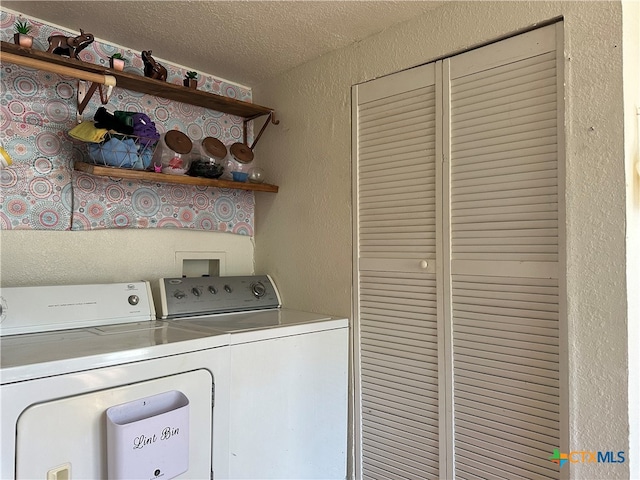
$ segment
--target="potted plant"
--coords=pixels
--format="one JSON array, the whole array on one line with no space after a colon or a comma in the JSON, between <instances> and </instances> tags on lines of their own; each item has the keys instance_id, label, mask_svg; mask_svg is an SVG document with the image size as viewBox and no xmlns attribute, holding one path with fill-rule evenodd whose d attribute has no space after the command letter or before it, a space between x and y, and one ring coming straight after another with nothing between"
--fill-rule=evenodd
<instances>
[{"instance_id":1,"label":"potted plant","mask_svg":"<svg viewBox=\"0 0 640 480\"><path fill-rule=\"evenodd\" d=\"M123 71L126 60L125 59L122 55L121 53L114 53L110 58L110 68L114 70L121 71Z\"/></svg>"},{"instance_id":2,"label":"potted plant","mask_svg":"<svg viewBox=\"0 0 640 480\"><path fill-rule=\"evenodd\" d=\"M17 33L14 34L14 43L24 47L31 48L33 43L33 37L29 33L32 27L25 21L16 21L15 25L14 25Z\"/></svg>"},{"instance_id":3,"label":"potted plant","mask_svg":"<svg viewBox=\"0 0 640 480\"><path fill-rule=\"evenodd\" d=\"M196 89L198 81L197 80L197 76L198 76L197 72L193 71L187 71L185 77L183 81L184 86L194 89Z\"/></svg>"}]
</instances>

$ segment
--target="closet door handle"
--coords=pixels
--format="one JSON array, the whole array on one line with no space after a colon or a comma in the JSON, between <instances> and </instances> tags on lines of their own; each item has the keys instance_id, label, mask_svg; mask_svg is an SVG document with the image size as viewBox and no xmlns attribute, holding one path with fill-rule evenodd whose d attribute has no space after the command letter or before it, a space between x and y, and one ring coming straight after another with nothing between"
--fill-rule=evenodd
<instances>
[{"instance_id":1,"label":"closet door handle","mask_svg":"<svg viewBox=\"0 0 640 480\"><path fill-rule=\"evenodd\" d=\"M429 266L429 264L427 260L424 260L420 261L419 265L421 269L427 269Z\"/></svg>"}]
</instances>

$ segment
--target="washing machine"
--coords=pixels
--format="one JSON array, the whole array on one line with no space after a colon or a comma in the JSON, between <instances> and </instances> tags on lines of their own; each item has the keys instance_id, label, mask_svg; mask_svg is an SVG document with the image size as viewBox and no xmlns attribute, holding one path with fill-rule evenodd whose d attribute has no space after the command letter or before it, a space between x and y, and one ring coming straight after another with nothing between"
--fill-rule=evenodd
<instances>
[{"instance_id":1,"label":"washing machine","mask_svg":"<svg viewBox=\"0 0 640 480\"><path fill-rule=\"evenodd\" d=\"M0 361L1 478L85 479L90 478L344 478L346 473L347 320L283 309L272 279L266 276L248 277L207 277L195 279L160 279L153 294L149 282L89 285L3 288L1 292ZM161 310L157 318L154 297ZM332 467L318 466L327 461Z\"/></svg>"},{"instance_id":2,"label":"washing machine","mask_svg":"<svg viewBox=\"0 0 640 480\"><path fill-rule=\"evenodd\" d=\"M177 278L160 280L157 293L159 317L172 319L175 325L189 330L210 329L229 334L229 355L228 476L233 479L266 479L281 480L324 479L346 479L347 472L349 319L284 308L275 285L269 276L236 277L232 283L223 278ZM242 300L226 306L227 315L206 315L229 294L238 295ZM253 308L262 302L274 308Z\"/></svg>"}]
</instances>

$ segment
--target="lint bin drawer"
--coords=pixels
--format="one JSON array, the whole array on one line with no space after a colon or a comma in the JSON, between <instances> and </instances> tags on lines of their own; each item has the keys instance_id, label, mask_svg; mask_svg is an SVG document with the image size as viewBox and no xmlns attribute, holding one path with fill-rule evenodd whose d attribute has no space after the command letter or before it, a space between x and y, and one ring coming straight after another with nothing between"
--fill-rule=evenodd
<instances>
[{"instance_id":1,"label":"lint bin drawer","mask_svg":"<svg viewBox=\"0 0 640 480\"><path fill-rule=\"evenodd\" d=\"M187 471L189 466L189 399L181 392L173 390L111 407L107 411L107 456L108 478L116 480L123 479L147 479L161 478L165 480L173 478Z\"/></svg>"}]
</instances>

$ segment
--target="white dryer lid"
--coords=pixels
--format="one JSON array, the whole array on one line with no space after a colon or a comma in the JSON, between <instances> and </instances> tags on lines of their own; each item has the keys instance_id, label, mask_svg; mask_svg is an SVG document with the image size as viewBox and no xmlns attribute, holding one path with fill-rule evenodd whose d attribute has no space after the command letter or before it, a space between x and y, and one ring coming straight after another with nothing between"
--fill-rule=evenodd
<instances>
[{"instance_id":1,"label":"white dryer lid","mask_svg":"<svg viewBox=\"0 0 640 480\"><path fill-rule=\"evenodd\" d=\"M7 336L0 337L0 383L3 384L79 371L84 371L119 364L181 354L194 351L225 346L229 344L229 335L224 332L200 329L191 329L187 326L179 326L166 321L148 321L142 322L91 327Z\"/></svg>"}]
</instances>

